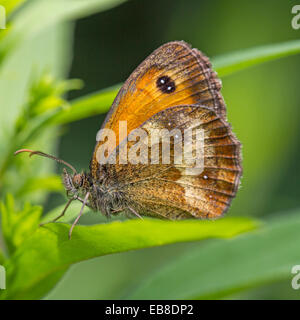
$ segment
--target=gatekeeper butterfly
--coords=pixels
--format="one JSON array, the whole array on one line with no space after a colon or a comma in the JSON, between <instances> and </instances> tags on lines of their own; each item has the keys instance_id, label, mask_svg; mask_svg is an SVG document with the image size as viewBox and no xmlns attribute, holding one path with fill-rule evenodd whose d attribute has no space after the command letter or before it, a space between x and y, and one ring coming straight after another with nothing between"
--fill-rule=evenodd
<instances>
[{"instance_id":1,"label":"gatekeeper butterfly","mask_svg":"<svg viewBox=\"0 0 300 320\"><path fill-rule=\"evenodd\" d=\"M22 149L15 153L28 152L32 155L39 155L56 160L72 170L72 175L64 167L63 180L69 199L63 212L54 221L63 216L72 201L77 199L83 203L81 209L69 232L70 238L73 228L82 214L84 207L88 206L93 210L101 212L108 217L123 212L137 217L146 216L171 219L198 218L218 218L227 210L238 189L242 172L240 149L240 143L232 132L231 128L226 119L226 108L221 92L221 83L206 56L183 41L174 41L162 45L140 64L124 84L117 95L103 124L101 133L98 137L90 165L90 172L78 173L74 167L62 160L42 152ZM194 167L188 157L180 157L175 153L179 144L178 136L183 136L190 127L202 129L202 167L200 171L194 171L190 174L188 170ZM160 131L166 137L166 130L178 133L169 135L169 163L164 163L162 154L165 144L160 140L150 146L146 144ZM199 137L190 142L186 142L190 156L195 153L195 142ZM159 157L150 163L151 151L155 145ZM103 139L103 132L112 131L113 140ZM122 161L127 154L135 154L135 161ZM120 126L126 122L126 132L130 132L129 136L120 131ZM131 134L138 131L147 133L143 137ZM189 136L195 138L195 134L191 130Z\"/></svg>"}]
</instances>

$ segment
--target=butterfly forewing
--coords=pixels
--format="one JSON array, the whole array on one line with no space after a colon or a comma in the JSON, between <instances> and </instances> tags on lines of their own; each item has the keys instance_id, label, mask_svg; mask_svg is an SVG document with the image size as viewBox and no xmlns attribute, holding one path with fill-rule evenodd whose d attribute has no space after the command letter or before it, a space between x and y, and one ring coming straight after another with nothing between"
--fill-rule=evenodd
<instances>
[{"instance_id":1,"label":"butterfly forewing","mask_svg":"<svg viewBox=\"0 0 300 320\"><path fill-rule=\"evenodd\" d=\"M201 104L211 107L220 116L225 119L226 115L226 110L224 102L220 92L221 84L214 71L212 71L211 65L207 57L202 54L199 50L191 48L188 44L183 41L176 41L165 44L156 50L132 73L119 92L111 108L103 125L103 127L111 129L115 132L117 144L119 143L119 125L120 121L126 121L128 132L138 127L153 115L167 108L174 106L188 104ZM91 165L92 171L94 175L99 167L96 157L97 150L101 142L96 145Z\"/></svg>"}]
</instances>

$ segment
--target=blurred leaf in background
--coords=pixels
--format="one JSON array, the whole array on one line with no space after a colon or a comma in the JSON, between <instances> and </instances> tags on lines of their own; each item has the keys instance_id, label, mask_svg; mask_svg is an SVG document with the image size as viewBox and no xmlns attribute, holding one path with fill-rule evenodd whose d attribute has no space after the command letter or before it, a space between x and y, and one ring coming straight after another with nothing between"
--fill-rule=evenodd
<instances>
[{"instance_id":1,"label":"blurred leaf in background","mask_svg":"<svg viewBox=\"0 0 300 320\"><path fill-rule=\"evenodd\" d=\"M300 253L298 247L300 239L299 231L300 221L299 211L295 212L285 213L285 217L279 217L268 220L268 224L263 229L226 241L215 240L199 249L195 248L168 263L148 277L124 297L126 298L135 299L219 299L240 291L266 283L271 283L283 279L289 282L291 266L296 265L300 259Z\"/></svg>"},{"instance_id":2,"label":"blurred leaf in background","mask_svg":"<svg viewBox=\"0 0 300 320\"><path fill-rule=\"evenodd\" d=\"M67 2L59 0L53 1L38 0L26 2L20 10L16 9L23 3L20 1L0 2L4 6L8 5L7 9L9 26L3 35L0 44L0 89L1 103L0 134L0 151L2 155L0 162L0 194L3 198L3 190L19 194L18 199L22 199L25 186L37 179L41 184L40 191L36 188L30 188L35 193L30 195L26 191L26 199L37 202L45 198L44 190L61 191L61 188L53 187L53 179L46 176L54 169L54 164L46 161L41 164L35 160L30 162L17 159L18 171L11 167L13 152L19 148L29 145L34 148L39 148L46 152L53 153L59 136L61 132L56 128L43 130L48 122L52 110L56 108L69 108L64 96L70 90L78 89L82 86L79 80L64 81L60 79L66 78L71 61L72 51L73 24L64 22L99 11L108 9L122 2L121 0L99 0L77 1L72 0ZM11 19L9 14L16 10L16 12Z\"/></svg>"},{"instance_id":3,"label":"blurred leaf in background","mask_svg":"<svg viewBox=\"0 0 300 320\"><path fill-rule=\"evenodd\" d=\"M16 195L14 201L10 196L7 200L7 205L3 204L1 208L1 224L6 244L6 253L12 253L14 248L21 243L23 232L27 236L34 231L29 229L25 233L27 219L36 215L38 211L27 203L23 211L16 215L20 225L6 217L14 217L15 206L20 206L26 200L35 203L41 203L46 197L46 191L62 192L62 185L58 181L59 177L53 174L55 166L49 161L29 160L24 158L14 159L13 152L18 148L28 146L40 149L46 152L55 153L58 139L62 132L59 127L47 126L52 113L61 108L65 110L69 107L65 97L69 90L81 88L81 83L77 80L66 80L72 59L73 20L102 10L106 10L124 2L115 0L60 1L31 0L33 1L0 1L0 5L6 7L7 19L7 29L0 31L0 92L1 106L0 129L0 196L3 200L9 191ZM0 238L1 261L3 256L2 249L4 244ZM41 210L37 218L40 219ZM21 231L15 233L15 229Z\"/></svg>"},{"instance_id":4,"label":"blurred leaf in background","mask_svg":"<svg viewBox=\"0 0 300 320\"><path fill-rule=\"evenodd\" d=\"M7 198L5 203L1 203L1 219L3 236L5 241L8 254L12 255L16 249L21 245L24 240L33 234L38 227L42 211L42 208L38 206L33 207L27 202L22 210L18 211L16 208L12 195L8 194Z\"/></svg>"}]
</instances>

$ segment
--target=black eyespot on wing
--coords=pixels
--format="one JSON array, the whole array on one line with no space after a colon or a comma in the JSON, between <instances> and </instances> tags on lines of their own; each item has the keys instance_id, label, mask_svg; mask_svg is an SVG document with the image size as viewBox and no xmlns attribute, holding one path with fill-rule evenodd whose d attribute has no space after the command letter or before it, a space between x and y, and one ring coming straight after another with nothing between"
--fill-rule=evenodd
<instances>
[{"instance_id":1,"label":"black eyespot on wing","mask_svg":"<svg viewBox=\"0 0 300 320\"><path fill-rule=\"evenodd\" d=\"M156 83L157 87L164 93L170 93L174 92L176 88L175 83L170 77L166 76L163 76L159 78Z\"/></svg>"}]
</instances>

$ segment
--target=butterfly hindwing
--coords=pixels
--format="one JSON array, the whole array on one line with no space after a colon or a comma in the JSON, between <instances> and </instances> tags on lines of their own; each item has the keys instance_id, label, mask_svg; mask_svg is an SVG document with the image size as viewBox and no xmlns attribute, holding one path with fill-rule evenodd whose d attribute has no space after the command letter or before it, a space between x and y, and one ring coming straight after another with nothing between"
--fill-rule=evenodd
<instances>
[{"instance_id":1,"label":"butterfly hindwing","mask_svg":"<svg viewBox=\"0 0 300 320\"><path fill-rule=\"evenodd\" d=\"M236 194L241 174L240 144L233 134L230 125L210 107L195 105L185 105L171 107L157 113L142 124L139 128L144 130L148 134L138 142L145 145L147 163L132 164L129 160L128 164L119 164L119 158L126 147L128 155L131 149L136 143L130 140L127 144L121 143L117 149L117 164L105 165L105 169L111 181L117 181L117 187L135 210L141 214L176 219L192 217L203 218L215 218L221 216L229 206L232 199ZM184 156L181 163L176 162L176 155L174 151L180 142L175 139L170 139L170 163L166 164L162 162L163 139L159 141L160 147L159 160L157 164L150 163L151 158L150 154L155 145L148 146L153 134L157 135L157 129L166 129L170 132L175 129L179 130L184 138L186 130L191 127L195 129L202 129L204 142L203 146L203 170L199 172L190 172L194 167ZM190 142L195 148L195 138Z\"/></svg>"}]
</instances>

